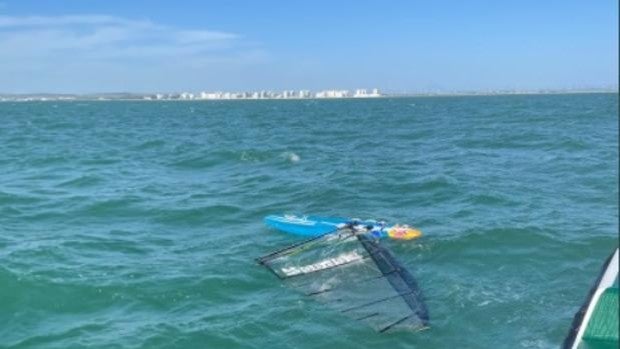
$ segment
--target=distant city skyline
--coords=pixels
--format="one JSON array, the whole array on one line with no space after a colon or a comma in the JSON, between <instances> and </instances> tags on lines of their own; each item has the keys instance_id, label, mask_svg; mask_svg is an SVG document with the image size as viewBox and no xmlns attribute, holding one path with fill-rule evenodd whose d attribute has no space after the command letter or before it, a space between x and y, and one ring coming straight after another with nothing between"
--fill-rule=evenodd
<instances>
[{"instance_id":1,"label":"distant city skyline","mask_svg":"<svg viewBox=\"0 0 620 349\"><path fill-rule=\"evenodd\" d=\"M593 2L576 1L462 2L441 0L437 2L393 1L383 4L348 1L334 2L321 0L291 4L275 1L249 2L136 0L129 2L112 2L100 0L43 2L32 0L0 0L0 93L73 93L206 91L321 90L327 87L338 90L352 90L372 86L388 93L410 93L463 91L618 88L618 2L609 0Z\"/></svg>"}]
</instances>

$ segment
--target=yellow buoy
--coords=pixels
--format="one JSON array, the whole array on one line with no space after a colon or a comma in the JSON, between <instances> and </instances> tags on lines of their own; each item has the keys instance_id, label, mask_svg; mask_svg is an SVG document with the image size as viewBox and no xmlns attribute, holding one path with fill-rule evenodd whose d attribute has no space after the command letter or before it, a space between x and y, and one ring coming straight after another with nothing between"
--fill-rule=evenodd
<instances>
[{"instance_id":1,"label":"yellow buoy","mask_svg":"<svg viewBox=\"0 0 620 349\"><path fill-rule=\"evenodd\" d=\"M402 226L396 225L392 227L387 231L388 236L393 239L404 240L410 240L418 238L422 236L422 232L406 225Z\"/></svg>"}]
</instances>

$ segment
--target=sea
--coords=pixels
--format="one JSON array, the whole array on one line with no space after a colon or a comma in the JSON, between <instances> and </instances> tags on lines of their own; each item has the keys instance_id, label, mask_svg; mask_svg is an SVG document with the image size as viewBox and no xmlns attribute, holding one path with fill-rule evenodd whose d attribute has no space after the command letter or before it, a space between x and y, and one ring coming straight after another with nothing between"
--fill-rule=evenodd
<instances>
[{"instance_id":1,"label":"sea","mask_svg":"<svg viewBox=\"0 0 620 349\"><path fill-rule=\"evenodd\" d=\"M0 103L0 348L559 348L605 259L618 245L618 94L586 94L474 96L317 100L201 101L57 101ZM430 313L430 327L424 331L379 333L287 287L254 259L301 239L265 227L263 217L272 213L341 216L408 224L421 230L424 236L414 241L381 241L416 278Z\"/></svg>"}]
</instances>

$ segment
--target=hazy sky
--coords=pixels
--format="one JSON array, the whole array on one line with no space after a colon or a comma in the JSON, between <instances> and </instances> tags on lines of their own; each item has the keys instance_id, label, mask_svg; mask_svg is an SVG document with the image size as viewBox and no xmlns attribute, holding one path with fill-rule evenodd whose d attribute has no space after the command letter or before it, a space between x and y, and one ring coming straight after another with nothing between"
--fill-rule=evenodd
<instances>
[{"instance_id":1,"label":"hazy sky","mask_svg":"<svg viewBox=\"0 0 620 349\"><path fill-rule=\"evenodd\" d=\"M135 92L221 90L356 88L377 88L394 92L402 91L561 88L618 86L618 0L470 1L321 1L261 1L55 0L0 0L0 93L67 92L79 93L123 91Z\"/></svg>"}]
</instances>

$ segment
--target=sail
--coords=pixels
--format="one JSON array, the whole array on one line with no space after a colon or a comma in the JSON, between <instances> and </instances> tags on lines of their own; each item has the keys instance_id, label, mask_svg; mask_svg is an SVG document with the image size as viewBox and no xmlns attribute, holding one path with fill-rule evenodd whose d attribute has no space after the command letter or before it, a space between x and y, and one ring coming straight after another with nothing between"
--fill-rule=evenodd
<instances>
[{"instance_id":1,"label":"sail","mask_svg":"<svg viewBox=\"0 0 620 349\"><path fill-rule=\"evenodd\" d=\"M270 270L285 283L317 301L328 305L339 313L364 322L380 332L402 329L419 330L427 327L429 318L421 293L413 276L397 262L392 253L383 247L373 238L365 234L357 234L348 227L334 233L315 238L283 249L258 259L258 262Z\"/></svg>"}]
</instances>

